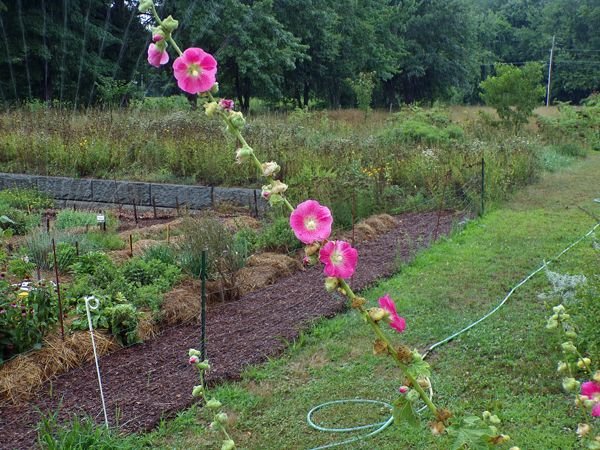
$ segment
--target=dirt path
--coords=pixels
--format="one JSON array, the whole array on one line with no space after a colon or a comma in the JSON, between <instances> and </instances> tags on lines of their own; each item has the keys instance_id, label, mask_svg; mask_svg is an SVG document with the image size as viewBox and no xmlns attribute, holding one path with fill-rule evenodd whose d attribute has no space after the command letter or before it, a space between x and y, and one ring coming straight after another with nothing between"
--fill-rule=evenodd
<instances>
[{"instance_id":1,"label":"dirt path","mask_svg":"<svg viewBox=\"0 0 600 450\"><path fill-rule=\"evenodd\" d=\"M208 380L212 382L239 377L245 366L260 363L284 350L287 342L294 339L310 322L322 317L331 317L345 308L343 299L333 297L321 288L324 279L320 267L315 267L280 280L275 284L245 296L236 301L213 305L207 313L207 353L213 367ZM127 431L147 430L155 426L162 417L172 416L192 403L191 388L196 382L195 370L187 364L187 352L190 347L199 348L199 324L187 324L168 329L157 338L103 357L100 362L109 419L112 425ZM30 448L34 446L36 437L35 427L40 418L37 410L52 412L60 408L59 418L67 419L74 414L89 415L100 423L103 419L94 364L90 363L64 374L40 388L34 400L27 405L0 408L0 449ZM428 245L438 220L438 213L409 213L398 217L397 228L371 241L356 245L359 252L359 263L350 285L359 291L378 279L393 274L399 260L406 261L421 247ZM440 217L439 235L447 233L459 215L447 213Z\"/></svg>"}]
</instances>

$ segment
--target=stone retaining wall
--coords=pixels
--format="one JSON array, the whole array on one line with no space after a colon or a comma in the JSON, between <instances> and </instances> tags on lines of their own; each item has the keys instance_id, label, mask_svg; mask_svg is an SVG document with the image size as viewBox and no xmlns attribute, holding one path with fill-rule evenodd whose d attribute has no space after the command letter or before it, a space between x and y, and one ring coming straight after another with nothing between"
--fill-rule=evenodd
<instances>
[{"instance_id":1,"label":"stone retaining wall","mask_svg":"<svg viewBox=\"0 0 600 450\"><path fill-rule=\"evenodd\" d=\"M224 202L240 206L247 206L257 210L263 210L266 203L262 200L260 190L241 188L229 188L187 185L183 185L91 179L80 179L32 175L0 173L0 189L15 188L35 188L46 193L57 200L66 200L131 205L164 207L169 208L186 207L190 209L199 209L208 208Z\"/></svg>"}]
</instances>

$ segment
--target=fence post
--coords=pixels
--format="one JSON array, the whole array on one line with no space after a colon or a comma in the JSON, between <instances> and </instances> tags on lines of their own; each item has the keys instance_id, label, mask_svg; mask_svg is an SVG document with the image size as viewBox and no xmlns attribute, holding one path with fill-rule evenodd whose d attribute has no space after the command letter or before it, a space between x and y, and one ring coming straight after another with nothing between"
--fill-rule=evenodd
<instances>
[{"instance_id":1,"label":"fence post","mask_svg":"<svg viewBox=\"0 0 600 450\"><path fill-rule=\"evenodd\" d=\"M99 306L99 300L94 296L85 296L84 299L85 303L89 329L93 348L94 357L97 373L99 387L103 410L106 428L110 427L109 426L104 396L102 383L97 352L95 344L92 321L90 310L96 310ZM90 305L90 300L94 301L94 305Z\"/></svg>"},{"instance_id":2,"label":"fence post","mask_svg":"<svg viewBox=\"0 0 600 450\"><path fill-rule=\"evenodd\" d=\"M203 362L206 358L206 291L207 269L207 257L208 249L203 249L201 256L201 330L200 357Z\"/></svg>"},{"instance_id":3,"label":"fence post","mask_svg":"<svg viewBox=\"0 0 600 450\"><path fill-rule=\"evenodd\" d=\"M58 265L56 251L55 239L52 237L52 243L53 257L55 273L57 291L57 295L59 310L59 319L61 331L61 337L64 342L64 331L63 312L61 296L60 287L59 275L58 270Z\"/></svg>"},{"instance_id":4,"label":"fence post","mask_svg":"<svg viewBox=\"0 0 600 450\"><path fill-rule=\"evenodd\" d=\"M481 162L481 207L480 216L484 216L485 206L484 202L485 196L485 161L484 157L482 157Z\"/></svg>"}]
</instances>

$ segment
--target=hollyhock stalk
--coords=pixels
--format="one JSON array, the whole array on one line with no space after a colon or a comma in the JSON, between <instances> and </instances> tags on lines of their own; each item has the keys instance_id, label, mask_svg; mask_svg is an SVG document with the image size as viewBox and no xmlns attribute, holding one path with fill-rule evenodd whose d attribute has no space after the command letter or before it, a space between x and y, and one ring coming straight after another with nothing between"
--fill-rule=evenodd
<instances>
[{"instance_id":1,"label":"hollyhock stalk","mask_svg":"<svg viewBox=\"0 0 600 450\"><path fill-rule=\"evenodd\" d=\"M379 339L385 343L388 353L393 357L403 374L410 382L412 388L416 390L423 401L427 406L434 416L437 416L438 410L437 408L417 381L407 370L407 366L400 358L397 352L379 325L371 317L365 308L361 305L354 306L369 324ZM345 280L341 279L338 279L339 284L351 301L357 298L356 294L352 290Z\"/></svg>"}]
</instances>

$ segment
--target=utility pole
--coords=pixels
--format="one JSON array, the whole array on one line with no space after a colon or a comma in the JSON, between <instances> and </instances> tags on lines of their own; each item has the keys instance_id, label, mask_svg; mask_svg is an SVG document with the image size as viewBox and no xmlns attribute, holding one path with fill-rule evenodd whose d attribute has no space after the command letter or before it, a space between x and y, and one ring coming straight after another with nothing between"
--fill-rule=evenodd
<instances>
[{"instance_id":1,"label":"utility pole","mask_svg":"<svg viewBox=\"0 0 600 450\"><path fill-rule=\"evenodd\" d=\"M546 107L549 107L550 99L550 94L551 74L553 58L553 54L555 45L555 35L553 35L552 42L552 46L550 51L549 66L548 71L547 90L546 103Z\"/></svg>"}]
</instances>

